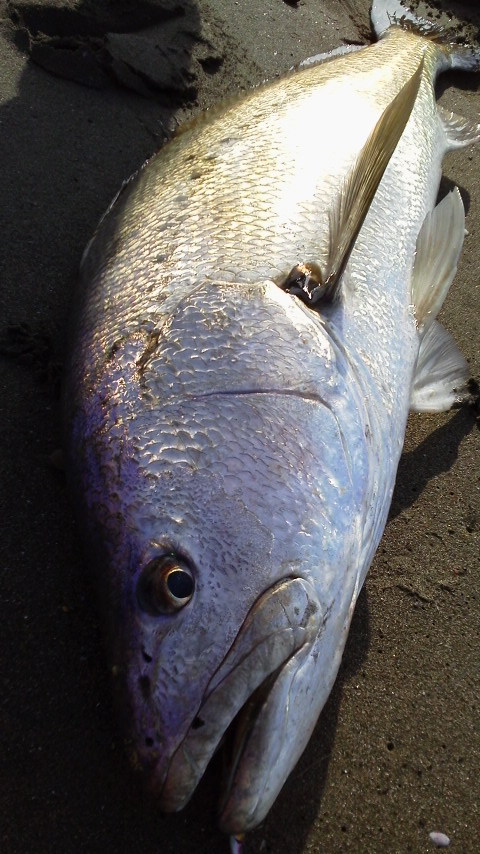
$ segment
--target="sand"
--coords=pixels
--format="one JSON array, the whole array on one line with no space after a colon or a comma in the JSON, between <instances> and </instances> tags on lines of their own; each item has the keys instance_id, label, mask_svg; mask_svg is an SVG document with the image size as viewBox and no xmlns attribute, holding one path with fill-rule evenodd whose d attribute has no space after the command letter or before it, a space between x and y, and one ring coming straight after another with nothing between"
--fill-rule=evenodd
<instances>
[{"instance_id":1,"label":"sand","mask_svg":"<svg viewBox=\"0 0 480 854\"><path fill-rule=\"evenodd\" d=\"M356 610L340 676L306 751L264 823L249 837L247 852L264 854L419 852L434 850L427 833L438 829L452 838L451 850L468 854L479 851L479 607L480 533L479 434L473 410L410 419L390 520ZM368 0L346 2L194 0L162 3L20 2L0 0L1 181L1 328L26 323L37 340L46 331L60 361L67 337L65 321L81 253L99 217L122 182L163 142L177 122L219 98L277 75L306 56L337 46L343 39L364 42L369 36ZM41 383L32 363L0 358L1 391L1 679L0 850L5 854L160 854L226 854L228 841L215 828L218 774L210 770L185 812L163 817L144 798L127 765L113 715L100 628L63 477L48 461L60 444L59 409L52 383ZM441 316L469 361L473 377L480 378L478 331L480 312L480 149L471 148L446 158L445 176L459 185L468 210L465 246L456 281ZM463 114L478 118L480 104L475 76L451 75L441 103ZM36 62L28 61L24 23L29 28ZM457 4L476 16L475 4Z\"/></svg>"}]
</instances>

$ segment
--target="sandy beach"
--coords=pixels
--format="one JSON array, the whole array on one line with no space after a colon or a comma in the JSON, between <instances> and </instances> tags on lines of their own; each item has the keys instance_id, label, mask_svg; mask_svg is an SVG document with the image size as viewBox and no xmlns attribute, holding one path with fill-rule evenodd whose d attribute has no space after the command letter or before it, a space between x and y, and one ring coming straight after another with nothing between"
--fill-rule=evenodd
<instances>
[{"instance_id":1,"label":"sandy beach","mask_svg":"<svg viewBox=\"0 0 480 854\"><path fill-rule=\"evenodd\" d=\"M301 0L297 3L280 0L170 0L111 4L94 0L0 1L1 236L0 334L7 337L8 327L21 327L9 341L24 353L22 358L0 357L1 394L0 587L1 616L0 695L0 850L11 854L226 854L229 841L216 830L218 767L210 768L189 806L177 815L163 816L145 798L129 768L114 717L98 619L62 472L53 467L50 456L61 446L60 414L54 379L68 341L66 320L81 254L100 217L123 182L166 140L179 123L218 100L278 75L305 57L351 42L365 43L370 37L369 0ZM448 414L411 416L388 525L356 610L339 677L307 749L264 823L249 836L245 854L377 854L434 851L428 833L436 829L450 836L452 853L473 854L479 850L480 805L479 650L480 509L479 430L474 409L464 408ZM469 362L472 377L480 380L480 146L449 154L444 162L445 187L458 184L466 207L466 237L459 272L440 316ZM477 121L480 113L479 76L457 73L441 77L441 104ZM448 5L480 22L476 3Z\"/></svg>"}]
</instances>

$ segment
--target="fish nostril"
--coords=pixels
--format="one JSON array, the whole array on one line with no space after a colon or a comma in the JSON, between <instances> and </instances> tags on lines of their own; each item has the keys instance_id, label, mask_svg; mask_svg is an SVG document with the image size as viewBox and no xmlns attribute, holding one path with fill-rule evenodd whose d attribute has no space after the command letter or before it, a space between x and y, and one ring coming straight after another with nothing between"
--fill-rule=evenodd
<instances>
[{"instance_id":1,"label":"fish nostril","mask_svg":"<svg viewBox=\"0 0 480 854\"><path fill-rule=\"evenodd\" d=\"M144 699L146 700L150 697L151 687L151 681L149 677L145 675L139 676L138 682L141 693Z\"/></svg>"},{"instance_id":2,"label":"fish nostril","mask_svg":"<svg viewBox=\"0 0 480 854\"><path fill-rule=\"evenodd\" d=\"M196 716L193 721L190 727L194 730L198 729L204 726L205 722L205 721L198 716Z\"/></svg>"},{"instance_id":3,"label":"fish nostril","mask_svg":"<svg viewBox=\"0 0 480 854\"><path fill-rule=\"evenodd\" d=\"M152 656L148 654L144 647L142 647L142 656L145 662L150 663L153 661Z\"/></svg>"}]
</instances>

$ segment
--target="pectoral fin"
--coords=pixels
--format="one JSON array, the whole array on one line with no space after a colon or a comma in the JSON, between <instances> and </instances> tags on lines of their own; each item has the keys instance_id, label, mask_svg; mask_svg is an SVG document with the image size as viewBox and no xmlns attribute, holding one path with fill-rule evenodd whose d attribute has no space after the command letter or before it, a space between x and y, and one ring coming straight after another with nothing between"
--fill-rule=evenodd
<instances>
[{"instance_id":1,"label":"pectoral fin","mask_svg":"<svg viewBox=\"0 0 480 854\"><path fill-rule=\"evenodd\" d=\"M420 332L425 331L437 315L445 299L456 272L465 234L465 217L463 203L458 188L455 188L426 216L417 239L415 262L412 277L411 293L417 322Z\"/></svg>"},{"instance_id":2,"label":"pectoral fin","mask_svg":"<svg viewBox=\"0 0 480 854\"><path fill-rule=\"evenodd\" d=\"M449 333L435 320L455 275L464 237L464 208L459 191L456 187L426 216L417 240L416 256L412 279L412 297L421 339L411 399L411 408L416 411L439 411L446 410L463 399L468 373L468 366Z\"/></svg>"},{"instance_id":3,"label":"pectoral fin","mask_svg":"<svg viewBox=\"0 0 480 854\"><path fill-rule=\"evenodd\" d=\"M432 412L438 412L450 409L455 404L461 403L467 396L466 385L469 375L468 366L463 356L458 349L452 337L438 322L434 321L428 328L421 342L412 391L410 406L413 411Z\"/></svg>"}]
</instances>

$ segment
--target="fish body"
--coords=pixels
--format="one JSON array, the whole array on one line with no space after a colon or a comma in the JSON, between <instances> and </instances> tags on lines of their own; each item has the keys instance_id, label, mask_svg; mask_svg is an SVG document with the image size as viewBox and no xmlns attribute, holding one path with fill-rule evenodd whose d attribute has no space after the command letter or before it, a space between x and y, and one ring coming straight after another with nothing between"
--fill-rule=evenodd
<instances>
[{"instance_id":1,"label":"fish body","mask_svg":"<svg viewBox=\"0 0 480 854\"><path fill-rule=\"evenodd\" d=\"M183 129L123 189L102 220L83 258L75 334L65 397L70 479L104 607L117 688L136 763L144 769L163 809L180 810L190 796L230 723L236 721L233 755L219 822L228 833L241 834L258 823L265 815L307 743L337 674L354 606L385 525L412 396L418 408L447 408L455 400L466 366L434 319L453 274L463 238L463 209L456 193L435 209L443 155L448 148L475 140L479 131L439 115L432 88L436 74L453 62L454 53L417 33L394 26L374 45L319 61L206 114ZM343 215L372 139L384 138L384 115L415 78L408 120L345 253L329 298L312 306L284 287L293 266L304 263L326 271L348 217Z\"/></svg>"}]
</instances>

